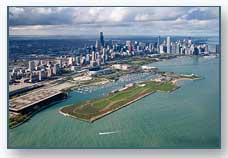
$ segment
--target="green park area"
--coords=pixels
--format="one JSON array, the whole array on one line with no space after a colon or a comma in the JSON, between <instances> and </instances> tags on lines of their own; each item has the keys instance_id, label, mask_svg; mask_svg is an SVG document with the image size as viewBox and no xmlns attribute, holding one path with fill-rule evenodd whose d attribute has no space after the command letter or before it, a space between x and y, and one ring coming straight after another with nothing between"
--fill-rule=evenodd
<instances>
[{"instance_id":1,"label":"green park area","mask_svg":"<svg viewBox=\"0 0 228 158\"><path fill-rule=\"evenodd\" d=\"M85 121L92 122L106 115L132 103L152 93L157 91L170 92L176 89L177 88L175 84L174 85L171 81L161 82L150 81L146 81L142 83L137 83L127 88L113 92L110 93L106 96L97 99L89 100L88 101L73 105L66 106L60 109L60 113L69 116Z\"/></svg>"}]
</instances>

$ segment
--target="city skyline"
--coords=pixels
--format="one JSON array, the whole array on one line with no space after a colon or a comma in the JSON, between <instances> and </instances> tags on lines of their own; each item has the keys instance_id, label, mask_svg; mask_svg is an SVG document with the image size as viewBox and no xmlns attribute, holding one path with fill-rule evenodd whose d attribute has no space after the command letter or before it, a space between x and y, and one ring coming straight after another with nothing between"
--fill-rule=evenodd
<instances>
[{"instance_id":1,"label":"city skyline","mask_svg":"<svg viewBox=\"0 0 228 158\"><path fill-rule=\"evenodd\" d=\"M219 7L9 7L9 35L67 35L95 35L99 32L105 32L107 36L116 35L141 35L154 36L159 35L164 36L168 35L175 36L219 36Z\"/></svg>"},{"instance_id":2,"label":"city skyline","mask_svg":"<svg viewBox=\"0 0 228 158\"><path fill-rule=\"evenodd\" d=\"M90 67L91 69L95 68L97 72L93 71L97 74L105 74L113 71L109 69L98 70L103 66L107 65L107 61L111 61L118 60L121 58L123 58L144 55L160 56L169 55L177 56L192 55L209 56L209 54L218 54L220 50L219 49L219 45L214 44L200 43L194 42L190 39L174 40L168 35L164 41L160 41L160 36L158 36L157 42L149 42L136 41L132 42L131 40L121 41L105 41L105 37L103 32L100 32L99 40L98 38L95 43L89 46L84 45L84 47L75 49L65 50L69 54L63 56L55 54L55 60L51 62L48 59L47 61L41 60L28 60L28 69L20 68L16 67L11 69L10 82L13 83L18 79L29 78L29 82L38 82L43 80L52 78L54 76L62 75L61 70L69 70L75 72L76 70ZM60 51L63 51L62 47ZM15 62L15 59L11 60Z\"/></svg>"}]
</instances>

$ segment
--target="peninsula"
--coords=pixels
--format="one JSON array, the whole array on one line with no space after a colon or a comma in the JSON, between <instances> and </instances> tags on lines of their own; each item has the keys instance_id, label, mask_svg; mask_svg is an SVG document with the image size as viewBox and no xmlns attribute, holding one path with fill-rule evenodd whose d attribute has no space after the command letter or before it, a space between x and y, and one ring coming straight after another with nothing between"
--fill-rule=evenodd
<instances>
[{"instance_id":1,"label":"peninsula","mask_svg":"<svg viewBox=\"0 0 228 158\"><path fill-rule=\"evenodd\" d=\"M201 79L197 76L192 74L193 75L179 75L172 73L164 73L160 77L153 80L150 80L141 82L133 83L126 85L122 88L111 92L106 96L96 99L89 100L78 104L66 106L59 109L59 112L65 116L67 116L75 118L80 120L89 122L93 122L101 118L130 104L157 91L167 92L171 92L177 89L179 87L175 84L177 80L186 80L184 79L190 80Z\"/></svg>"}]
</instances>

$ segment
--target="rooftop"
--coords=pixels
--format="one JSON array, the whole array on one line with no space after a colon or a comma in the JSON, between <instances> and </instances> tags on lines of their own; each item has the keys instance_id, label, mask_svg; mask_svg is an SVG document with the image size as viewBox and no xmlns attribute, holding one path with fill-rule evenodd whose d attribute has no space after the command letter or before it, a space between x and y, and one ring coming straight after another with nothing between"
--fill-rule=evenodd
<instances>
[{"instance_id":1,"label":"rooftop","mask_svg":"<svg viewBox=\"0 0 228 158\"><path fill-rule=\"evenodd\" d=\"M10 93L11 91L15 91L21 89L30 87L35 85L36 84L28 83L24 82L26 83L21 83L10 85L9 84L9 89Z\"/></svg>"},{"instance_id":2,"label":"rooftop","mask_svg":"<svg viewBox=\"0 0 228 158\"><path fill-rule=\"evenodd\" d=\"M45 100L49 98L59 94L62 93L61 91L53 89L43 89L45 88L38 90L32 92L28 94L23 95L10 100L9 102L10 110L19 111L25 108Z\"/></svg>"}]
</instances>

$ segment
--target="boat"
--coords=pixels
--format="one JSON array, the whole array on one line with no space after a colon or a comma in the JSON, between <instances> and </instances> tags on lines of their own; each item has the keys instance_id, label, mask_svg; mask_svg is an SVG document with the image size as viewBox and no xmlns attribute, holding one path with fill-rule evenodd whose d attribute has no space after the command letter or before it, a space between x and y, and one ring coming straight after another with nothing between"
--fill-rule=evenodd
<instances>
[{"instance_id":1,"label":"boat","mask_svg":"<svg viewBox=\"0 0 228 158\"><path fill-rule=\"evenodd\" d=\"M112 131L110 132L99 132L99 135L107 135L112 134L119 133L119 131Z\"/></svg>"}]
</instances>

